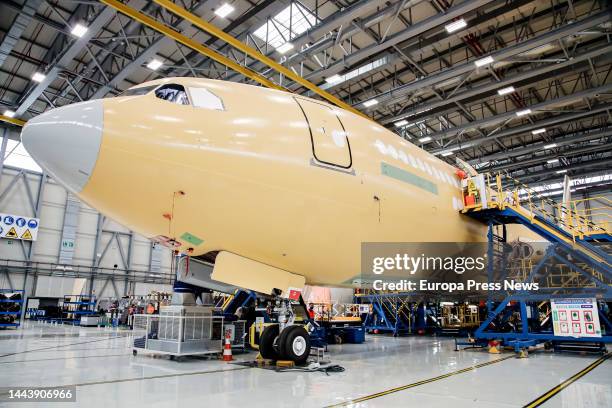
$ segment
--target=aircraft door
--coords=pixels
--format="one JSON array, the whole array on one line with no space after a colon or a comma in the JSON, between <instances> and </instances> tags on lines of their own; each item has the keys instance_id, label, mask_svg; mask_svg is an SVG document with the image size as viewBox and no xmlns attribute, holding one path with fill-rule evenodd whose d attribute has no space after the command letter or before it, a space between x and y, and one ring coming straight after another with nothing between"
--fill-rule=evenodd
<instances>
[{"instance_id":1,"label":"aircraft door","mask_svg":"<svg viewBox=\"0 0 612 408\"><path fill-rule=\"evenodd\" d=\"M312 148L314 159L318 162L347 169L352 166L352 158L350 144L347 133L340 119L337 115L334 109L324 104L300 98L295 98L302 111L309 126Z\"/></svg>"}]
</instances>

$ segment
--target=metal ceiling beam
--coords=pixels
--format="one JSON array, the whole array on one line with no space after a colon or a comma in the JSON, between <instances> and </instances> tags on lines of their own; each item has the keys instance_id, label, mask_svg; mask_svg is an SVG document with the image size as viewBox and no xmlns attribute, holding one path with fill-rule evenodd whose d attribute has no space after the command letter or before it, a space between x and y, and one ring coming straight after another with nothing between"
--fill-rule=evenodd
<instances>
[{"instance_id":1,"label":"metal ceiling beam","mask_svg":"<svg viewBox=\"0 0 612 408\"><path fill-rule=\"evenodd\" d=\"M554 138L554 142L559 147L572 146L576 144L610 136L612 136L612 128L607 128L603 129L599 128L595 130L590 130L570 133L560 136ZM543 141L520 147L515 149L511 148L507 151L500 152L495 154L482 156L476 159L468 160L468 163L473 165L480 163L513 158L543 150L543 146L550 143L550 142ZM498 167L493 166L496 170Z\"/></svg>"},{"instance_id":2,"label":"metal ceiling beam","mask_svg":"<svg viewBox=\"0 0 612 408\"><path fill-rule=\"evenodd\" d=\"M259 21L268 19L268 18L277 14L288 5L287 0L263 0L243 14L234 20L222 30L229 34L234 30L239 28L243 31L234 36L237 38L241 38L245 39L254 25L253 20ZM194 60L195 57L199 57L199 53L192 52L185 56L194 69L199 68L208 61L205 59ZM191 72L189 68L171 70L169 74L179 76L187 75ZM211 47L219 40L211 36L204 44ZM235 77L240 74L234 74L228 71L226 79L230 79ZM223 44L216 50L220 52L227 48L228 44ZM251 65L247 65L249 68L253 69Z\"/></svg>"},{"instance_id":3,"label":"metal ceiling beam","mask_svg":"<svg viewBox=\"0 0 612 408\"><path fill-rule=\"evenodd\" d=\"M334 13L316 25L297 37L291 39L291 43L298 52L288 56L286 64L294 64L304 60L310 55L331 47L336 44L344 38L354 35L360 31L358 28L352 25L348 26L352 21L370 12L386 1L377 0L362 0ZM387 7L364 20L363 24L369 26L384 19L393 14L394 6ZM424 0L414 0L404 3L404 9L419 3ZM257 62L253 62L250 67L254 69L259 69L263 66ZM336 35L326 35L340 27L344 28ZM325 35L325 38L302 50L306 44L316 41ZM270 57L277 53L274 48L265 54ZM398 1L396 5L401 4Z\"/></svg>"},{"instance_id":4,"label":"metal ceiling beam","mask_svg":"<svg viewBox=\"0 0 612 408\"><path fill-rule=\"evenodd\" d=\"M573 23L568 24L539 36L531 39L489 54L497 62L561 39L565 37L607 22L612 18L612 12L610 8L605 11L600 12L584 19ZM359 102L359 104L369 100L376 99L380 104L376 106L386 105L404 97L407 94L426 87L430 87L451 79L460 75L466 74L477 69L472 60L465 63L448 68L441 71L381 93L363 101Z\"/></svg>"},{"instance_id":5,"label":"metal ceiling beam","mask_svg":"<svg viewBox=\"0 0 612 408\"><path fill-rule=\"evenodd\" d=\"M514 176L515 172L510 172L515 178L519 179L524 182L525 179L530 179L554 173L557 174L566 174L564 173L558 173L556 171L567 170L568 172L592 167L607 166L606 169L609 170L612 165L612 157L605 157L607 158L593 160L571 164L567 166L558 167L551 169L546 169L541 171L530 173L526 173L519 175L515 175Z\"/></svg>"},{"instance_id":6,"label":"metal ceiling beam","mask_svg":"<svg viewBox=\"0 0 612 408\"><path fill-rule=\"evenodd\" d=\"M540 155L531 159L520 159L519 161L506 163L494 166L490 170L497 171L508 170L517 168L521 168L525 169L530 167L541 166L548 160L560 157L570 158L568 157L584 156L591 153L604 153L612 150L612 143L604 143L606 142L596 145L588 145L581 148L577 148L572 145L566 145L562 147L571 147L568 149L564 150L557 148L549 150L549 154ZM612 135L612 131L607 131L607 136ZM547 164L554 164L552 163L546 163Z\"/></svg>"},{"instance_id":7,"label":"metal ceiling beam","mask_svg":"<svg viewBox=\"0 0 612 408\"><path fill-rule=\"evenodd\" d=\"M357 86L357 90L350 92L351 82L355 82L364 76L357 76L348 81L330 85L330 87L341 87L338 91L348 93L347 99L357 100L372 89L388 85L397 86L397 78L408 73L413 74L419 69L413 64L416 60L422 66L433 61L438 61L444 57L439 54L439 48L443 48L443 55L447 55L465 48L465 43L461 42L453 46L447 47L449 36L446 30L431 31L417 37L406 41L393 47L395 50L385 54L387 65L371 70L367 74L372 75L389 67L399 62L403 63L405 67L393 72L393 76L386 75L373 83L372 87L361 88ZM508 2L497 0L490 4L491 10L484 12L472 12L472 16L468 15L464 16L469 22L467 27L453 33L453 36L462 37L471 33L478 26L490 21L495 21L498 17L509 18L513 20L504 26L498 27L492 32L485 32L480 40L498 35L507 30L515 32L516 27L520 26L526 22L535 23L542 19L550 19L550 13L560 6L554 6L547 10L528 16L521 15L518 9L534 0L512 0L513 15L509 15ZM518 18L514 20L514 14L518 14ZM430 55L423 59L422 55ZM364 65L372 61L366 60Z\"/></svg>"},{"instance_id":8,"label":"metal ceiling beam","mask_svg":"<svg viewBox=\"0 0 612 408\"><path fill-rule=\"evenodd\" d=\"M565 174L558 174L555 172L553 176L529 183L529 187L532 188L555 183L560 183L563 181ZM572 180L582 180L591 177L602 176L609 173L604 170L600 170L588 171L583 173L579 176L575 176ZM612 177L608 181L610 184L612 181Z\"/></svg>"},{"instance_id":9,"label":"metal ceiling beam","mask_svg":"<svg viewBox=\"0 0 612 408\"><path fill-rule=\"evenodd\" d=\"M352 112L358 115L365 116L358 110L306 80L280 64L251 47L227 34L220 29L181 7L167 0L153 0L154 2L178 16L193 24L193 25L226 42L236 49L256 59L320 96L329 102L339 107Z\"/></svg>"},{"instance_id":10,"label":"metal ceiling beam","mask_svg":"<svg viewBox=\"0 0 612 408\"><path fill-rule=\"evenodd\" d=\"M219 53L211 49L204 46L195 40L190 38L146 15L116 0L99 0L103 3L109 6L109 9L114 9L129 17L138 21L188 47L220 63L265 86L275 89L284 90L284 88L276 84L258 73L254 72Z\"/></svg>"},{"instance_id":11,"label":"metal ceiling beam","mask_svg":"<svg viewBox=\"0 0 612 408\"><path fill-rule=\"evenodd\" d=\"M2 67L5 61L21 37L22 34L29 25L43 0L27 0L23 5L21 11L19 11L8 31L4 37L0 46L0 67Z\"/></svg>"},{"instance_id":12,"label":"metal ceiling beam","mask_svg":"<svg viewBox=\"0 0 612 408\"><path fill-rule=\"evenodd\" d=\"M111 8L105 7L88 26L88 31L81 37L76 39L61 56L55 63L51 69L46 74L44 80L35 86L23 99L16 110L16 116L22 116L34 102L40 97L43 92L58 76L61 71L73 61L73 60L84 48L92 37L108 24L115 15L115 11Z\"/></svg>"},{"instance_id":13,"label":"metal ceiling beam","mask_svg":"<svg viewBox=\"0 0 612 408\"><path fill-rule=\"evenodd\" d=\"M479 130L485 127L491 126L511 119L518 118L517 112L521 109L515 111L511 111L467 123L448 129L440 131L430 135L433 140L440 140L458 133L473 130ZM532 115L537 113L538 110L543 110L558 106L567 105L584 98L598 96L601 94L612 92L612 83L593 88L588 89L572 94L525 107L532 110ZM495 137L499 137L499 134L495 134ZM449 150L447 148L441 150Z\"/></svg>"},{"instance_id":14,"label":"metal ceiling beam","mask_svg":"<svg viewBox=\"0 0 612 408\"><path fill-rule=\"evenodd\" d=\"M124 66L105 84L94 92L90 99L102 98L109 92L115 88L131 74L135 71L140 68L160 50L171 46L175 42L172 38L165 36L161 36L152 43L135 58ZM194 8L194 11L206 13L212 10L212 6L206 4L206 1L203 1ZM133 32L141 23L133 19L125 30L127 32ZM177 31L182 32L190 26L190 22L182 21L175 26ZM158 7L153 3L149 3L151 7ZM88 67L89 70L94 63L93 60ZM118 47L117 43L113 48ZM145 8L145 12L148 10Z\"/></svg>"},{"instance_id":15,"label":"metal ceiling beam","mask_svg":"<svg viewBox=\"0 0 612 408\"><path fill-rule=\"evenodd\" d=\"M4 122L18 126L23 126L26 122L22 120L16 118L12 118L4 115L0 115L0 122Z\"/></svg>"},{"instance_id":16,"label":"metal ceiling beam","mask_svg":"<svg viewBox=\"0 0 612 408\"><path fill-rule=\"evenodd\" d=\"M507 76L501 81L497 81L493 78L486 78L488 83L480 84L474 84L463 92L455 94L454 96L441 100L435 97L432 97L433 102L420 103L414 106L414 111L423 112L427 111L427 114L419 116L414 112L405 112L400 115L380 120L378 122L384 125L400 120L409 118L414 121L426 119L432 116L431 111L470 98L481 96L497 95L497 90L512 85L517 89L530 83L541 81L543 79L542 75L559 72L563 73L571 70L575 71L574 65L589 59L602 58L594 65L603 64L609 64L612 60L612 45L608 45L572 57L563 62L557 63L552 63L539 68L526 67L522 66L524 70L512 76ZM584 65L584 69L590 69L590 65L587 61ZM444 112L434 112L436 117ZM550 75L545 79L551 79Z\"/></svg>"},{"instance_id":17,"label":"metal ceiling beam","mask_svg":"<svg viewBox=\"0 0 612 408\"><path fill-rule=\"evenodd\" d=\"M404 41L417 36L428 30L432 29L492 2L494 0L472 0L464 2L457 6L452 7L445 11L414 24L407 29L390 36L383 42L374 44L363 48L337 61L329 66L310 73L304 77L309 80L315 81L327 76L337 74L347 67L359 62L368 57L400 43Z\"/></svg>"},{"instance_id":18,"label":"metal ceiling beam","mask_svg":"<svg viewBox=\"0 0 612 408\"><path fill-rule=\"evenodd\" d=\"M443 148L430 149L429 152L434 154L449 150L456 152L481 145L485 142L497 138L501 139L505 137L529 132L539 128L559 125L559 124L609 112L612 108L612 103L604 103L606 104L592 106L590 110L582 112L557 115L546 119L534 121L530 124L513 127L488 135L448 145Z\"/></svg>"}]
</instances>

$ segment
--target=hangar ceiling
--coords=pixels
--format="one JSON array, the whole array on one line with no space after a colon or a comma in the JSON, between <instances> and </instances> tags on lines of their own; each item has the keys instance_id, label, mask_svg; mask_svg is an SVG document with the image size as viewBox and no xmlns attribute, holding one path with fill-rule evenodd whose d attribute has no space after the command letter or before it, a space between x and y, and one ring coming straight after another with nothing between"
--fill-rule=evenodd
<instances>
[{"instance_id":1,"label":"hangar ceiling","mask_svg":"<svg viewBox=\"0 0 612 408\"><path fill-rule=\"evenodd\" d=\"M566 174L575 179L575 189L589 187L591 192L609 191L612 180L612 77L612 14L606 1L580 0L561 1L497 0L306 1L236 0L220 1L174 0L178 4L277 61L376 120L399 135L454 164L456 156L483 170L502 170L530 184L552 189ZM0 112L26 120L50 108L89 99L115 95L133 85L159 77L194 76L245 82L253 81L108 7L96 0L3 0L0 7ZM298 93L310 95L309 91L163 9L153 1L132 0L123 2L233 60L269 77L272 81Z\"/></svg>"}]
</instances>

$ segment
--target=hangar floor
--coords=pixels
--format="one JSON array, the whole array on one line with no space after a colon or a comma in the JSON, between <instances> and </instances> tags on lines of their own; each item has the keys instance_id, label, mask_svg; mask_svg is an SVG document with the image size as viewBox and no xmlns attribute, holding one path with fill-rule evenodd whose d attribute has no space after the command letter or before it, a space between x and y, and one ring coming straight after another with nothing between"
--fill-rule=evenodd
<instances>
[{"instance_id":1,"label":"hangar floor","mask_svg":"<svg viewBox=\"0 0 612 408\"><path fill-rule=\"evenodd\" d=\"M333 374L292 372L283 373L191 357L179 362L148 356L131 356L131 333L122 330L71 327L35 323L26 325L22 330L0 330L0 384L4 387L77 385L78 406L96 407L135 406L159 407L166 406L209 406L294 407L318 407L355 402L349 406L372 407L518 407L528 403L596 361L597 357L552 354L544 352L532 353L528 359L514 359L510 353L495 356L479 350L455 352L453 340L425 337L403 337L369 336L365 344L329 346L332 361L346 368L346 372ZM546 407L612 407L612 360L608 359L542 405ZM478 368L409 388L403 386L474 366ZM253 360L255 353L234 356L238 360ZM54 407L76 405L53 403ZM405 389L386 393L397 386Z\"/></svg>"}]
</instances>

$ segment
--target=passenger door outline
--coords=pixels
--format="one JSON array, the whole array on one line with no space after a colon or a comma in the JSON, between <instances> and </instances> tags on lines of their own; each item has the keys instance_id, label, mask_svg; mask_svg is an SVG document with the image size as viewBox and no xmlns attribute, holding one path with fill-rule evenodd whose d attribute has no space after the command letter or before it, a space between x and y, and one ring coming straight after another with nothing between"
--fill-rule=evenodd
<instances>
[{"instance_id":1,"label":"passenger door outline","mask_svg":"<svg viewBox=\"0 0 612 408\"><path fill-rule=\"evenodd\" d=\"M302 113L308 125L311 142L311 147L313 156L316 161L331 166L338 167L344 169L350 169L352 166L352 153L348 134L340 118L334 113L332 108L327 105L311 100L295 97L294 98ZM325 109L329 109L340 125L344 136L346 145L345 147L348 154L348 165L327 161L317 157L316 148L317 143L315 141L311 124L311 120L307 114L302 103L308 103L319 106ZM327 135L324 126L322 131ZM328 136L332 138L333 134Z\"/></svg>"}]
</instances>

